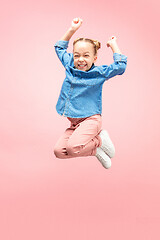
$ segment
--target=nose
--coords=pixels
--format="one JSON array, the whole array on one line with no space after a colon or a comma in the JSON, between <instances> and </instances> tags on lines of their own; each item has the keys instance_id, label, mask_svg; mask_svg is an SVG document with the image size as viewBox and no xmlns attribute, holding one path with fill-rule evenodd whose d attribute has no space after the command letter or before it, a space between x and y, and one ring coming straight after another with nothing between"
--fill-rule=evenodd
<instances>
[{"instance_id":1,"label":"nose","mask_svg":"<svg viewBox=\"0 0 160 240\"><path fill-rule=\"evenodd\" d=\"M83 62L84 60L82 56L80 56L79 59L79 61Z\"/></svg>"}]
</instances>

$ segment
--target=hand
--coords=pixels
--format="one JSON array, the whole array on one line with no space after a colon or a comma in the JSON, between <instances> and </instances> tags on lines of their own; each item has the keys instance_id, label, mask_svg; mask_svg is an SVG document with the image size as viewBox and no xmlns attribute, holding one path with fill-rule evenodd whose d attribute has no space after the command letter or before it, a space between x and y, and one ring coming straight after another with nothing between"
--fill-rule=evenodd
<instances>
[{"instance_id":1,"label":"hand","mask_svg":"<svg viewBox=\"0 0 160 240\"><path fill-rule=\"evenodd\" d=\"M122 54L118 46L117 42L117 38L114 36L113 35L107 43L107 47L110 47L112 49L113 53L117 53Z\"/></svg>"},{"instance_id":2,"label":"hand","mask_svg":"<svg viewBox=\"0 0 160 240\"><path fill-rule=\"evenodd\" d=\"M112 36L107 43L107 47L111 47L112 45L116 43L117 38L114 36Z\"/></svg>"},{"instance_id":3,"label":"hand","mask_svg":"<svg viewBox=\"0 0 160 240\"><path fill-rule=\"evenodd\" d=\"M74 29L74 31L78 30L81 25L83 21L82 19L78 18L74 18L72 21L71 27L73 31Z\"/></svg>"}]
</instances>

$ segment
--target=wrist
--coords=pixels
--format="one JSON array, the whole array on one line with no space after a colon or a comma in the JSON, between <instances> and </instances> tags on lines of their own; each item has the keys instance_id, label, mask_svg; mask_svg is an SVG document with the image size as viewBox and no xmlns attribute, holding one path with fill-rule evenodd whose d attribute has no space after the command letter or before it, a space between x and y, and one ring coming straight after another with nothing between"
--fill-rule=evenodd
<instances>
[{"instance_id":1,"label":"wrist","mask_svg":"<svg viewBox=\"0 0 160 240\"><path fill-rule=\"evenodd\" d=\"M111 43L110 41L110 47L113 48L117 47L118 46L116 41L112 41Z\"/></svg>"},{"instance_id":2,"label":"wrist","mask_svg":"<svg viewBox=\"0 0 160 240\"><path fill-rule=\"evenodd\" d=\"M112 42L110 46L113 52L113 53L117 53L122 54L118 46L117 42L113 42L113 44Z\"/></svg>"},{"instance_id":3,"label":"wrist","mask_svg":"<svg viewBox=\"0 0 160 240\"><path fill-rule=\"evenodd\" d=\"M76 31L76 29L75 29L71 26L68 31L72 34L74 34Z\"/></svg>"}]
</instances>

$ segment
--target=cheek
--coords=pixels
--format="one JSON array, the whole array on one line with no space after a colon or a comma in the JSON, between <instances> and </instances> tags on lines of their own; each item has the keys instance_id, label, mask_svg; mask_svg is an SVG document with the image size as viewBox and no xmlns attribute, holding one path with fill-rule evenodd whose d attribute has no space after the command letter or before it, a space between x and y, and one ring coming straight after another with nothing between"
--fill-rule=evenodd
<instances>
[{"instance_id":1,"label":"cheek","mask_svg":"<svg viewBox=\"0 0 160 240\"><path fill-rule=\"evenodd\" d=\"M76 62L78 61L74 59L74 64L78 63Z\"/></svg>"},{"instance_id":2,"label":"cheek","mask_svg":"<svg viewBox=\"0 0 160 240\"><path fill-rule=\"evenodd\" d=\"M94 59L90 59L89 62L91 66L93 62L94 64Z\"/></svg>"}]
</instances>

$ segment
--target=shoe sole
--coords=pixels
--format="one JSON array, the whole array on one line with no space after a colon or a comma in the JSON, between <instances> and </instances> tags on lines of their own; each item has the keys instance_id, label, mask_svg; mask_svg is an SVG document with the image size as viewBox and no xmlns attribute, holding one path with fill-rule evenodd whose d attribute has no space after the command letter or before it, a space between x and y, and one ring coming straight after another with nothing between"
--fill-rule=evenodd
<instances>
[{"instance_id":1,"label":"shoe sole","mask_svg":"<svg viewBox=\"0 0 160 240\"><path fill-rule=\"evenodd\" d=\"M96 155L97 158L101 163L104 168L109 169L111 166L111 160L109 156L100 148L97 149L98 151Z\"/></svg>"}]
</instances>

